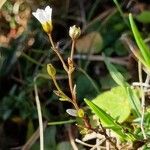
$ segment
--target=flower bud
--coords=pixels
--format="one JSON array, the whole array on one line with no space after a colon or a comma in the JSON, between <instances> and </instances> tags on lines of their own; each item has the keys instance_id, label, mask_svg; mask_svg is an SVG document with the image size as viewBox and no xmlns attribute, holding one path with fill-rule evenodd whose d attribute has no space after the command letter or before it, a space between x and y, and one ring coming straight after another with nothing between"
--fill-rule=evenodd
<instances>
[{"instance_id":1,"label":"flower bud","mask_svg":"<svg viewBox=\"0 0 150 150\"><path fill-rule=\"evenodd\" d=\"M56 74L56 70L53 66L52 64L47 64L47 71L51 78L54 78Z\"/></svg>"},{"instance_id":2,"label":"flower bud","mask_svg":"<svg viewBox=\"0 0 150 150\"><path fill-rule=\"evenodd\" d=\"M80 27L76 27L75 25L71 27L70 26L69 35L73 40L74 40L78 38L81 34L81 30Z\"/></svg>"}]
</instances>

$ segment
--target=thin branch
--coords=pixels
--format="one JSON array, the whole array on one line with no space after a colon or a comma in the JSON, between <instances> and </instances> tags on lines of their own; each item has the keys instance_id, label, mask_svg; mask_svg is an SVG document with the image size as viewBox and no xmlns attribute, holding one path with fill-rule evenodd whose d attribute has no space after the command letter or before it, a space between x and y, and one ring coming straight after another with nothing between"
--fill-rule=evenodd
<instances>
[{"instance_id":1,"label":"thin branch","mask_svg":"<svg viewBox=\"0 0 150 150\"><path fill-rule=\"evenodd\" d=\"M89 144L82 141L78 139L75 139L76 142L80 144L88 147L92 147L96 145Z\"/></svg>"},{"instance_id":2,"label":"thin branch","mask_svg":"<svg viewBox=\"0 0 150 150\"><path fill-rule=\"evenodd\" d=\"M40 102L39 98L38 93L36 82L36 79L38 78L34 78L34 86L35 96L36 104L38 115L39 124L40 138L40 150L44 150L44 141L43 130L43 126L42 115Z\"/></svg>"}]
</instances>

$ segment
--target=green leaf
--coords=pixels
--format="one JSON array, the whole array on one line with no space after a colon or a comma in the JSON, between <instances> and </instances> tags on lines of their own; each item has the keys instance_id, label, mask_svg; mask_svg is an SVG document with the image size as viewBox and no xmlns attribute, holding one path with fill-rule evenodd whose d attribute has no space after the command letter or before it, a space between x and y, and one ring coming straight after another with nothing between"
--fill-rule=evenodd
<instances>
[{"instance_id":1,"label":"green leaf","mask_svg":"<svg viewBox=\"0 0 150 150\"><path fill-rule=\"evenodd\" d=\"M99 95L94 99L91 101L99 107L104 110L114 118L120 123L124 122L129 117L131 110L131 109L130 105L128 101L128 97L126 93L126 92L123 87L120 86L112 88L110 91L108 91L103 93Z\"/></svg>"},{"instance_id":2,"label":"green leaf","mask_svg":"<svg viewBox=\"0 0 150 150\"><path fill-rule=\"evenodd\" d=\"M125 81L124 77L122 75L114 66L115 65L110 64L110 63L107 58L105 58L105 62L108 69L110 73L110 74L114 80L117 84L123 87L126 92L126 94L128 98L127 98L129 102L130 106L132 109L134 113L135 117L140 117L141 112L140 109L141 109L140 106L140 101L136 94L135 93L134 89L131 89L130 85L126 82Z\"/></svg>"},{"instance_id":3,"label":"green leaf","mask_svg":"<svg viewBox=\"0 0 150 150\"><path fill-rule=\"evenodd\" d=\"M96 90L92 83L89 79L88 77L87 79L87 75L82 74L78 74L78 76L76 82L77 87L79 87L81 88L77 88L77 95L78 99L83 99L85 97L89 98L93 98L98 94L98 90L97 92Z\"/></svg>"},{"instance_id":4,"label":"green leaf","mask_svg":"<svg viewBox=\"0 0 150 150\"><path fill-rule=\"evenodd\" d=\"M132 31L137 44L140 50L141 54L141 55L144 59L145 62L147 66L145 66L149 68L150 66L150 54L149 47L146 45L139 32L133 19L132 14L129 14L129 19Z\"/></svg>"},{"instance_id":5,"label":"green leaf","mask_svg":"<svg viewBox=\"0 0 150 150\"><path fill-rule=\"evenodd\" d=\"M125 133L123 130L122 126L117 123L114 118L113 118L102 109L100 108L92 102L86 99L85 100L86 103L90 108L99 118L102 124L105 128L108 128L115 132L122 140L134 140L134 137L130 134Z\"/></svg>"},{"instance_id":6,"label":"green leaf","mask_svg":"<svg viewBox=\"0 0 150 150\"><path fill-rule=\"evenodd\" d=\"M139 22L146 23L150 23L150 11L146 10L142 11L138 16L137 14L136 18Z\"/></svg>"},{"instance_id":7,"label":"green leaf","mask_svg":"<svg viewBox=\"0 0 150 150\"><path fill-rule=\"evenodd\" d=\"M108 58L107 59L104 55L105 58L104 61L107 67L107 69L108 69L111 76L118 85L123 86L124 86L125 82L125 79L121 73L119 72L118 71L109 61Z\"/></svg>"}]
</instances>

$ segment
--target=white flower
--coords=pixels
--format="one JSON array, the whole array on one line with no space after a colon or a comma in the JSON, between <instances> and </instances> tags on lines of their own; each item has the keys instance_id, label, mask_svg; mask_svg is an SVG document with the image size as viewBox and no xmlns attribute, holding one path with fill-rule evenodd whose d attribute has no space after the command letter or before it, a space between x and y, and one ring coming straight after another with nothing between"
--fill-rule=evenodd
<instances>
[{"instance_id":1,"label":"white flower","mask_svg":"<svg viewBox=\"0 0 150 150\"><path fill-rule=\"evenodd\" d=\"M51 6L48 6L44 9L46 10L41 9L37 9L37 11L32 13L35 18L41 23L43 28L45 32L50 33L51 33L52 29L53 29L52 24L52 8L49 7Z\"/></svg>"},{"instance_id":2,"label":"white flower","mask_svg":"<svg viewBox=\"0 0 150 150\"><path fill-rule=\"evenodd\" d=\"M80 27L76 27L75 25L71 27L70 26L69 35L73 40L74 40L78 38L81 34L81 30Z\"/></svg>"}]
</instances>

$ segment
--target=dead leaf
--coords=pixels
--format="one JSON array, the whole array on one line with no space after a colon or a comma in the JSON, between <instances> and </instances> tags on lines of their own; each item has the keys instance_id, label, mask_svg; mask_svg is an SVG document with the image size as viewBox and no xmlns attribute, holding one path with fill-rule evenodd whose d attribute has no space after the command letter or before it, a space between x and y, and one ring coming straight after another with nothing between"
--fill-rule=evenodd
<instances>
[{"instance_id":1,"label":"dead leaf","mask_svg":"<svg viewBox=\"0 0 150 150\"><path fill-rule=\"evenodd\" d=\"M82 53L93 53L91 54L95 53L99 53L101 51L102 47L103 40L102 37L99 32L93 32L89 33L77 40L75 47L76 45L77 52Z\"/></svg>"}]
</instances>

